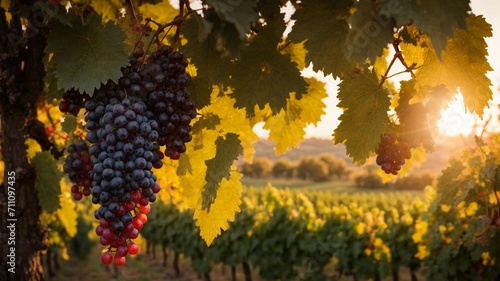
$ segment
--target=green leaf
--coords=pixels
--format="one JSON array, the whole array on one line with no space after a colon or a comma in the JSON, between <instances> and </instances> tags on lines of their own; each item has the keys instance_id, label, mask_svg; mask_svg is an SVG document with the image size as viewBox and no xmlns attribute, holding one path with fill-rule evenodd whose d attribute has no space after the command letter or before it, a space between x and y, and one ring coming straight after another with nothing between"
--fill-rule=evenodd
<instances>
[{"instance_id":1,"label":"green leaf","mask_svg":"<svg viewBox=\"0 0 500 281\"><path fill-rule=\"evenodd\" d=\"M402 81L401 84L399 96L398 105L395 109L396 113L397 113L401 128L400 132L410 147L416 147L422 145L428 150L432 151L434 142L433 143L432 132L430 126L430 122L428 119L427 107L421 102L410 104L410 101L416 92L415 87L415 80L408 81Z\"/></svg>"},{"instance_id":2,"label":"green leaf","mask_svg":"<svg viewBox=\"0 0 500 281\"><path fill-rule=\"evenodd\" d=\"M213 90L213 85L207 77L202 77L196 76L192 78L190 84L185 88L190 95L197 109L200 109L210 104L210 95Z\"/></svg>"},{"instance_id":3,"label":"green leaf","mask_svg":"<svg viewBox=\"0 0 500 281\"><path fill-rule=\"evenodd\" d=\"M215 200L218 188L223 178L230 180L230 170L233 163L243 152L243 147L241 146L241 142L238 135L233 133L229 133L225 135L225 139L219 136L216 141L216 154L214 158L205 161L207 168L205 179L206 183L203 189L202 200L203 198L202 209L208 209Z\"/></svg>"},{"instance_id":4,"label":"green leaf","mask_svg":"<svg viewBox=\"0 0 500 281\"><path fill-rule=\"evenodd\" d=\"M385 131L386 126L390 123L387 113L390 105L389 91L382 87L379 87L379 82L375 73L366 68L363 70L347 75L339 85L338 96L340 101L338 107L343 108L343 112L339 119L341 121L339 125L335 130L333 135L335 144L342 143L346 144L347 153L354 161L363 164L366 160L379 144L380 138Z\"/></svg>"},{"instance_id":5,"label":"green leaf","mask_svg":"<svg viewBox=\"0 0 500 281\"><path fill-rule=\"evenodd\" d=\"M64 121L61 123L62 131L67 133L71 136L76 129L77 127L77 121L76 117L71 114L66 114L64 117Z\"/></svg>"},{"instance_id":6,"label":"green leaf","mask_svg":"<svg viewBox=\"0 0 500 281\"><path fill-rule=\"evenodd\" d=\"M380 0L380 9L378 14L387 17L392 17L395 21L397 27L400 27L411 24L414 18L417 18L419 14L420 8L416 0L396 0L398 1L390 0Z\"/></svg>"},{"instance_id":7,"label":"green leaf","mask_svg":"<svg viewBox=\"0 0 500 281\"><path fill-rule=\"evenodd\" d=\"M80 18L75 16L72 21L72 26L70 27L57 22L52 25L47 44L46 53L53 53L50 63L54 65L55 69L55 74L58 80L58 87L63 89L68 90L73 88L82 92L92 95L95 88L99 87L101 83L105 83L109 80L117 81L121 74L121 67L126 66L128 62L127 54L124 53L125 46L124 42L126 35L119 27L110 22L103 25L99 16L93 15L87 24L83 24Z\"/></svg>"},{"instance_id":8,"label":"green leaf","mask_svg":"<svg viewBox=\"0 0 500 281\"><path fill-rule=\"evenodd\" d=\"M394 33L392 23L390 18L378 14L376 10L377 6L376 2L369 0L361 0L355 3L356 10L348 20L351 27L344 46L347 54L347 59L363 64L367 58L374 63L377 56L382 56L384 48L393 41Z\"/></svg>"},{"instance_id":9,"label":"green leaf","mask_svg":"<svg viewBox=\"0 0 500 281\"><path fill-rule=\"evenodd\" d=\"M222 83L228 80L231 67L231 64L226 50L220 45L220 33L223 32L207 20L198 16L193 16L187 20L183 28L183 35L189 41L183 46L182 50L185 54L196 67L197 71L196 77L202 80L206 86ZM209 100L211 91L203 91L203 100ZM208 33L204 34L208 27ZM194 81L190 86L194 86Z\"/></svg>"},{"instance_id":10,"label":"green leaf","mask_svg":"<svg viewBox=\"0 0 500 281\"><path fill-rule=\"evenodd\" d=\"M440 1L428 0L419 1L420 4L419 15L413 18L415 26L422 32L428 35L439 58L440 54L446 47L448 39L454 36L454 30L459 29L463 31L467 28L466 18L471 10L470 5L470 0L444 0Z\"/></svg>"},{"instance_id":11,"label":"green leaf","mask_svg":"<svg viewBox=\"0 0 500 281\"><path fill-rule=\"evenodd\" d=\"M455 159L451 159L448 164L448 166L442 173L437 182L437 191L440 195L440 203L455 206L467 196L469 191L474 187L475 181L473 175L469 175L465 172L466 168L461 160ZM459 195L459 198L456 196Z\"/></svg>"},{"instance_id":12,"label":"green leaf","mask_svg":"<svg viewBox=\"0 0 500 281\"><path fill-rule=\"evenodd\" d=\"M471 14L467 20L468 30L455 29L455 37L449 40L446 49L442 54L442 61L440 61L430 47L422 39L419 46L414 46L407 43L403 52L408 53L409 64L414 61L419 63L423 61L421 66L416 73L416 85L417 93L442 84L445 85L450 93L455 93L458 87L464 99L464 103L471 112L475 112L481 117L488 102L492 98L491 81L485 74L492 69L487 60L487 45L484 38L492 36L492 32L491 25L487 23L483 17ZM425 92L419 94L425 97Z\"/></svg>"},{"instance_id":13,"label":"green leaf","mask_svg":"<svg viewBox=\"0 0 500 281\"><path fill-rule=\"evenodd\" d=\"M44 78L45 83L46 87L46 99L48 103L53 104L55 105L57 101L61 98L64 91L58 89L57 84L57 79L54 72L54 68L49 65L48 65L46 69L46 74Z\"/></svg>"},{"instance_id":14,"label":"green leaf","mask_svg":"<svg viewBox=\"0 0 500 281\"><path fill-rule=\"evenodd\" d=\"M429 0L406 0L402 1L386 0L382 0L380 4L379 16L388 17L390 14L395 20L397 28L398 27L412 23L419 31L428 35L430 39L438 57L441 57L441 53L446 47L448 39L454 37L454 29L458 28L463 29L467 29L466 19L470 10L470 0L445 0L441 1Z\"/></svg>"},{"instance_id":15,"label":"green leaf","mask_svg":"<svg viewBox=\"0 0 500 281\"><path fill-rule=\"evenodd\" d=\"M37 191L38 199L42 210L51 213L55 211L61 207L59 196L61 194L60 181L62 177L62 172L57 168L57 163L49 152L45 151L46 152L39 152L31 159L31 163L36 171L36 176L35 187Z\"/></svg>"},{"instance_id":16,"label":"green leaf","mask_svg":"<svg viewBox=\"0 0 500 281\"><path fill-rule=\"evenodd\" d=\"M297 43L304 42L304 46L307 50L306 59L306 64L313 63L313 70L318 71L323 71L326 75L331 74L335 77L340 77L343 72L352 68L347 56L347 50L343 47L349 31L349 26L347 20L352 3L350 0L331 1L315 0L309 0L303 1L292 17L296 21L288 37L292 42Z\"/></svg>"},{"instance_id":17,"label":"green leaf","mask_svg":"<svg viewBox=\"0 0 500 281\"><path fill-rule=\"evenodd\" d=\"M246 34L250 32L250 27L252 23L258 20L259 16L256 9L257 1L253 0L236 1L232 0L207 0L206 3L214 9L222 20L232 23L236 28L239 34L240 38L244 39L246 36Z\"/></svg>"},{"instance_id":18,"label":"green leaf","mask_svg":"<svg viewBox=\"0 0 500 281\"><path fill-rule=\"evenodd\" d=\"M286 107L286 104L291 92L295 92L296 99L300 99L302 95L307 91L307 84L301 74L296 64L291 61L290 55L281 54L277 48L278 43L281 42L285 26L282 17L277 17L273 21L269 21L267 25L261 28L250 44L242 53L241 61L236 65L231 82L234 89L232 95L236 100L235 105L240 108L245 107L248 114L254 115L255 104L262 108L268 103L274 115L277 114L281 109Z\"/></svg>"}]
</instances>

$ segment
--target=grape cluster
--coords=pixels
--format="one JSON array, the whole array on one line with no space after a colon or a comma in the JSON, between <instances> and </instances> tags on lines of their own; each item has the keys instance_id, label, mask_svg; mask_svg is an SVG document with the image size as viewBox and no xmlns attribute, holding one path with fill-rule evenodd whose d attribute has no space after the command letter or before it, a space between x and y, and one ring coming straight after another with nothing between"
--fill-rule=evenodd
<instances>
[{"instance_id":1,"label":"grape cluster","mask_svg":"<svg viewBox=\"0 0 500 281\"><path fill-rule=\"evenodd\" d=\"M186 149L185 143L192 141L190 121L196 117L194 104L185 88L192 78L184 71L189 62L180 53L167 46L161 46L158 50L154 51L148 56L141 50L136 51L130 58L130 65L121 69L122 75L117 84L110 82L102 86L93 93L92 98L80 96L86 100L84 105L86 112L85 118L87 131L86 139L92 145L87 149L92 169L87 173L90 179L92 202L100 205L94 216L100 222L95 230L100 239L101 244L108 247L108 251L103 252L101 260L104 264L110 264L114 259L115 265L124 265L126 254L134 254L138 252L138 245L131 241L138 237L138 232L146 222L150 207L150 203L155 201L160 188L151 168L161 168L163 164L162 159L166 156L176 161ZM72 94L63 98L63 109L71 104L81 104L76 95ZM70 165L74 160L66 159ZM77 109L73 109L67 112L73 113Z\"/></svg>"},{"instance_id":2,"label":"grape cluster","mask_svg":"<svg viewBox=\"0 0 500 281\"><path fill-rule=\"evenodd\" d=\"M377 155L376 160L377 165L380 165L382 170L386 173L389 174L397 175L401 168L405 163L406 159L411 159L411 153L409 148L405 141L396 134L384 134L381 139L379 146L376 151Z\"/></svg>"},{"instance_id":3,"label":"grape cluster","mask_svg":"<svg viewBox=\"0 0 500 281\"><path fill-rule=\"evenodd\" d=\"M59 106L59 110L63 113L69 113L75 116L77 116L80 110L84 105L85 104L85 100L89 98L90 97L86 94L81 94L77 91L73 89L67 91L63 93L61 102L60 102Z\"/></svg>"},{"instance_id":4,"label":"grape cluster","mask_svg":"<svg viewBox=\"0 0 500 281\"><path fill-rule=\"evenodd\" d=\"M92 178L92 203L101 205L94 215L101 221L95 232L100 236L100 243L115 249L115 262L118 266L126 254L127 242L130 246L129 239L137 238L139 230L147 219L145 212L142 212L139 206L149 206L149 202L154 202L161 187L156 183L156 177L152 172L153 163L161 162L158 152L160 146L155 142L158 138L158 125L152 112L148 111L144 102L138 97L125 98L122 90L116 88L114 94L107 91L105 96L99 95L87 101L85 107L88 112L87 117L87 140L93 145L88 149L92 156L93 169L90 174Z\"/></svg>"},{"instance_id":5,"label":"grape cluster","mask_svg":"<svg viewBox=\"0 0 500 281\"><path fill-rule=\"evenodd\" d=\"M181 153L185 152L186 148L185 143L192 141L190 121L196 117L196 112L194 107L194 103L190 98L189 93L185 91L185 87L190 83L191 77L185 72L188 62L180 52L174 51L168 46L162 46L159 50L153 51L144 63L144 52L141 50L135 52L131 59L131 63L133 67L122 70L123 76L119 83L123 86L129 88L131 93L143 97L147 105L154 113L159 124L159 133L158 144L166 147L164 155L174 160L179 159ZM143 64L142 68L134 67L141 64Z\"/></svg>"},{"instance_id":6,"label":"grape cluster","mask_svg":"<svg viewBox=\"0 0 500 281\"><path fill-rule=\"evenodd\" d=\"M74 184L71 188L71 192L74 199L77 201L81 200L83 196L88 196L91 194L92 180L89 173L90 173L93 167L90 155L88 151L89 148L87 144L84 140L80 140L73 144L69 145L67 148L68 155L63 166L63 170L67 173L69 178Z\"/></svg>"}]
</instances>

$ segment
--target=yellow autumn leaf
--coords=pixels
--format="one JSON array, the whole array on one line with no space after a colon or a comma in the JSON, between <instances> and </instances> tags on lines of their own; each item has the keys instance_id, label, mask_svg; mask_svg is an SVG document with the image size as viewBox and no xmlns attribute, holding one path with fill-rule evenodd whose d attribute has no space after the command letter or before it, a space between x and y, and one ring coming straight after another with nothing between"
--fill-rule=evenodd
<instances>
[{"instance_id":1,"label":"yellow autumn leaf","mask_svg":"<svg viewBox=\"0 0 500 281\"><path fill-rule=\"evenodd\" d=\"M121 9L123 8L122 1L120 0L110 0L106 1L92 1L92 6L97 13L102 16L103 21L106 22L110 20L114 20L117 19Z\"/></svg>"},{"instance_id":2,"label":"yellow autumn leaf","mask_svg":"<svg viewBox=\"0 0 500 281\"><path fill-rule=\"evenodd\" d=\"M305 58L307 51L304 47L304 42L299 42L301 43L287 43L286 47L282 49L281 53L290 55L291 61L296 63L299 69L303 69L306 68L305 59Z\"/></svg>"},{"instance_id":3,"label":"yellow autumn leaf","mask_svg":"<svg viewBox=\"0 0 500 281\"><path fill-rule=\"evenodd\" d=\"M2 7L5 11L6 18L7 22L11 22L10 21L12 17L11 13L9 12L10 0L3 0L5 1L0 1L0 7Z\"/></svg>"},{"instance_id":4,"label":"yellow autumn leaf","mask_svg":"<svg viewBox=\"0 0 500 281\"><path fill-rule=\"evenodd\" d=\"M212 114L217 115L220 121L215 127L221 136L230 133L238 134L241 145L243 148L243 155L246 162L251 162L254 152L253 143L257 141L258 137L253 130L249 120L246 117L246 111L234 107L235 100L227 95L228 91L221 95L218 87L215 87L211 95L211 104L205 107L201 111L202 115Z\"/></svg>"},{"instance_id":5,"label":"yellow autumn leaf","mask_svg":"<svg viewBox=\"0 0 500 281\"><path fill-rule=\"evenodd\" d=\"M276 144L275 151L276 154L281 154L286 152L290 149L298 146L302 141L305 135L305 129L308 124L316 124L320 121L321 117L324 113L323 108L326 106L322 100L327 96L324 83L314 78L307 78L306 80L309 84L307 93L303 95L300 99L296 99L293 93L287 101L286 111L282 109L278 114L269 117L265 120L265 124L263 128L269 130L269 140L273 140ZM317 110L309 110L314 107Z\"/></svg>"},{"instance_id":6,"label":"yellow autumn leaf","mask_svg":"<svg viewBox=\"0 0 500 281\"><path fill-rule=\"evenodd\" d=\"M201 205L195 210L194 217L197 220L196 225L200 227L200 234L207 244L210 245L217 236L221 234L221 230L227 230L229 226L229 222L234 221L235 213L240 211L239 205L241 204L242 185L240 181L242 175L236 171L232 171L229 181L223 178L219 187L215 201L211 206L209 211L208 209L202 210Z\"/></svg>"},{"instance_id":7,"label":"yellow autumn leaf","mask_svg":"<svg viewBox=\"0 0 500 281\"><path fill-rule=\"evenodd\" d=\"M75 204L71 197L71 192L70 191L72 185L67 179L63 177L60 182L61 188L62 193L60 197L60 203L61 207L57 211L57 216L66 230L67 234L71 237L75 236L77 232L77 217L78 215L75 208Z\"/></svg>"},{"instance_id":8,"label":"yellow autumn leaf","mask_svg":"<svg viewBox=\"0 0 500 281\"><path fill-rule=\"evenodd\" d=\"M173 20L180 12L174 8L169 1L162 1L157 4L148 4L150 3L143 4L139 7L139 11L142 15L143 18L151 18L157 22L164 24L169 22Z\"/></svg>"},{"instance_id":9,"label":"yellow autumn leaf","mask_svg":"<svg viewBox=\"0 0 500 281\"><path fill-rule=\"evenodd\" d=\"M264 129L270 130L269 136L269 140L275 141L275 153L278 155L286 152L290 149L298 146L302 141L305 135L305 130L306 124L302 120L298 119L291 120L287 115L287 113L282 109L279 113L271 117L265 121Z\"/></svg>"},{"instance_id":10,"label":"yellow autumn leaf","mask_svg":"<svg viewBox=\"0 0 500 281\"><path fill-rule=\"evenodd\" d=\"M207 168L204 162L215 157L216 148L215 141L219 135L217 131L213 130L202 130L197 137L202 138L203 146L195 147L195 142L190 142L186 144L186 156L190 159L194 159L197 161L190 161L190 170L185 174L180 176L180 185L183 186L183 195L189 207L194 210L201 208L203 187L206 181L205 178Z\"/></svg>"}]
</instances>

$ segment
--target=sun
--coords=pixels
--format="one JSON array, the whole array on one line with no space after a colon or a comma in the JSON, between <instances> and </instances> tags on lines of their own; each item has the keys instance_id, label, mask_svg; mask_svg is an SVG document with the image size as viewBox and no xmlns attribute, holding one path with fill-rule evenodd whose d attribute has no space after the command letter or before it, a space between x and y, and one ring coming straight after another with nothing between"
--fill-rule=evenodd
<instances>
[{"instance_id":1,"label":"sun","mask_svg":"<svg viewBox=\"0 0 500 281\"><path fill-rule=\"evenodd\" d=\"M468 135L473 132L474 126L478 122L478 117L474 114L471 113L465 108L463 98L462 96L457 94L454 99L449 105L446 109L441 110L441 117L437 123L439 131L439 134L450 136Z\"/></svg>"}]
</instances>

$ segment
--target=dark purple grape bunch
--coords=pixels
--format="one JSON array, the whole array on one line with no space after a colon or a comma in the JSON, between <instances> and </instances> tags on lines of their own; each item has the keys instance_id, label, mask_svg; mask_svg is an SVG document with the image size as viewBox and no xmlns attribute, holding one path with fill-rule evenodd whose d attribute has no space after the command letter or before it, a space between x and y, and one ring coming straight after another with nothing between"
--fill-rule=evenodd
<instances>
[{"instance_id":1,"label":"dark purple grape bunch","mask_svg":"<svg viewBox=\"0 0 500 281\"><path fill-rule=\"evenodd\" d=\"M121 203L128 203L132 190L139 190L148 197L151 203L156 200L156 195L150 190L156 181L156 177L151 171L153 164L161 166L162 162L158 155L159 146L156 142L158 138L158 125L152 112L148 111L146 106L139 97L131 97L119 101L113 98L108 105L91 99L86 104L89 118L87 124L88 131L87 140L93 144L89 150L93 156L92 160L93 166L92 175L93 179L92 186L93 203L105 204L111 201L117 201Z\"/></svg>"},{"instance_id":2,"label":"dark purple grape bunch","mask_svg":"<svg viewBox=\"0 0 500 281\"><path fill-rule=\"evenodd\" d=\"M159 135L158 144L165 147L165 155L174 160L179 159L181 153L185 152L186 148L185 143L189 142L192 138L190 121L196 117L195 105L186 89L191 80L190 75L186 73L185 69L188 65L188 61L183 57L182 53L172 50L169 46L163 45L159 49L154 51L146 59L142 50L136 51L130 59L131 63L131 67L122 69L123 77L119 82L130 94L142 97L146 104L152 110L159 125Z\"/></svg>"},{"instance_id":3,"label":"dark purple grape bunch","mask_svg":"<svg viewBox=\"0 0 500 281\"><path fill-rule=\"evenodd\" d=\"M86 94L81 94L77 91L73 89L66 91L62 94L62 99L59 105L59 110L63 113L69 113L75 116L77 116L81 108L83 108L85 103L85 100L89 98L90 97Z\"/></svg>"},{"instance_id":4,"label":"dark purple grape bunch","mask_svg":"<svg viewBox=\"0 0 500 281\"><path fill-rule=\"evenodd\" d=\"M384 134L381 139L379 146L376 151L377 155L376 160L377 165L380 165L382 170L387 174L397 175L401 168L407 160L411 158L411 153L410 149L405 141L397 134L393 133L394 134Z\"/></svg>"},{"instance_id":5,"label":"dark purple grape bunch","mask_svg":"<svg viewBox=\"0 0 500 281\"><path fill-rule=\"evenodd\" d=\"M74 184L71 188L71 192L74 199L77 201L81 200L84 196L88 196L91 194L92 180L90 174L92 170L93 166L91 162L91 158L89 152L89 148L87 144L84 140L79 140L74 144L70 144L67 148L68 155L65 160L63 167L64 172L67 173L69 178Z\"/></svg>"}]
</instances>

